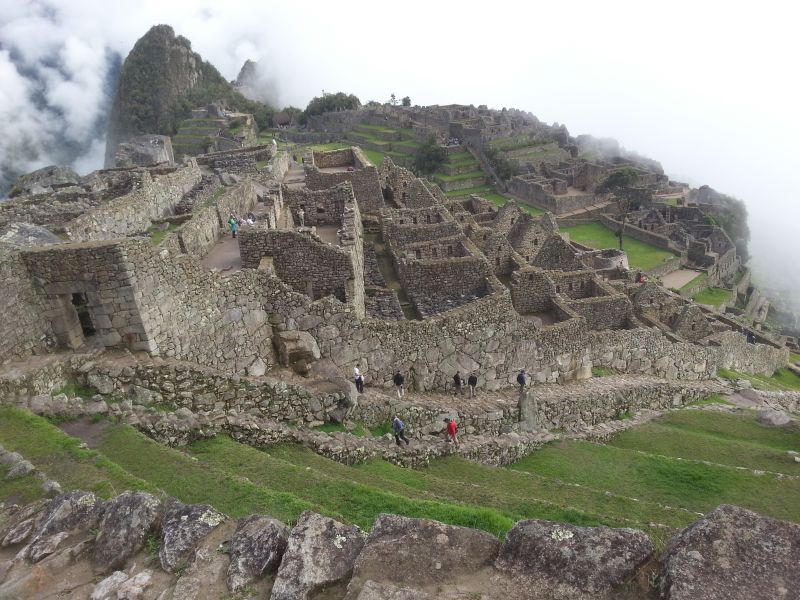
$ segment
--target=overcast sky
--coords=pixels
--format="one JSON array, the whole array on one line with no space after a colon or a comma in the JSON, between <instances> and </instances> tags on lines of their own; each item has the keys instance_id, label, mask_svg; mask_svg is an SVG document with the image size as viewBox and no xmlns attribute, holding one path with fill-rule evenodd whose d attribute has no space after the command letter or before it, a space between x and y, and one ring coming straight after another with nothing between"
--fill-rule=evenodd
<instances>
[{"instance_id":1,"label":"overcast sky","mask_svg":"<svg viewBox=\"0 0 800 600\"><path fill-rule=\"evenodd\" d=\"M293 2L178 0L115 3L107 0L3 0L0 11L0 161L20 160L19 141L24 139L37 157L25 159L32 168L48 164L48 150L62 137L84 142L108 105L104 84L111 55L125 55L152 24L169 23L229 79L234 79L245 59L257 59L276 81L281 103L302 107L322 90L354 92L363 102L409 95L414 104L459 103L528 109L544 121L565 123L573 135L584 133L617 138L623 146L661 161L670 176L743 198L750 209L754 265L800 290L800 270L795 261L794 239L800 238L800 209L796 181L800 173L799 85L800 49L796 11L790 2L605 2L573 0L569 2L439 2ZM98 139L88 154L77 158L77 169L84 172L101 166L103 141ZM36 111L32 98L39 93L49 108Z\"/></svg>"}]
</instances>

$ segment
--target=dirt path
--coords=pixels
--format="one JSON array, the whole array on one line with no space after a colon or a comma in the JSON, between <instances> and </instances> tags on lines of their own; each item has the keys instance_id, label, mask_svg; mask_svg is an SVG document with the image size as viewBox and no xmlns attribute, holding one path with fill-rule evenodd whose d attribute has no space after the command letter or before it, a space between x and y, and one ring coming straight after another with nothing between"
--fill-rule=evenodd
<instances>
[{"instance_id":1,"label":"dirt path","mask_svg":"<svg viewBox=\"0 0 800 600\"><path fill-rule=\"evenodd\" d=\"M58 426L61 430L73 437L79 438L91 448L97 448L105 437L106 431L110 424L110 420L104 419L94 422L88 417L60 423Z\"/></svg>"},{"instance_id":2,"label":"dirt path","mask_svg":"<svg viewBox=\"0 0 800 600\"><path fill-rule=\"evenodd\" d=\"M226 235L217 242L203 259L202 263L207 269L219 272L223 275L229 275L240 270L242 265L238 242L238 240Z\"/></svg>"}]
</instances>

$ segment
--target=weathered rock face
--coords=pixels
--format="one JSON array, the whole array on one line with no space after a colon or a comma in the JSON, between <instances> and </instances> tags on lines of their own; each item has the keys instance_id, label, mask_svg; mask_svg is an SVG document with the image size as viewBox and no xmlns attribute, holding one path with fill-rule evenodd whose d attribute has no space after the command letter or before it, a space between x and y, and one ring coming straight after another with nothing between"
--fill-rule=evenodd
<instances>
[{"instance_id":1,"label":"weathered rock face","mask_svg":"<svg viewBox=\"0 0 800 600\"><path fill-rule=\"evenodd\" d=\"M143 546L146 538L157 526L160 515L161 502L151 495L143 492L125 492L108 502L105 507L99 533L96 540L92 557L93 567L99 572L105 572L122 567L128 559L138 552Z\"/></svg>"},{"instance_id":2,"label":"weathered rock face","mask_svg":"<svg viewBox=\"0 0 800 600\"><path fill-rule=\"evenodd\" d=\"M143 166L166 162L172 165L175 161L171 140L168 136L149 134L134 137L125 142L120 143L117 147L115 155L115 167L123 167Z\"/></svg>"},{"instance_id":3,"label":"weathered rock face","mask_svg":"<svg viewBox=\"0 0 800 600\"><path fill-rule=\"evenodd\" d=\"M419 587L441 583L454 582L479 570L491 566L497 555L500 545L497 538L486 532L467 528L448 525L436 521L410 518L385 514L378 517L361 553L356 562L352 579L348 588L347 599L355 599L366 581L387 582L397 584L406 584L410 582Z\"/></svg>"},{"instance_id":4,"label":"weathered rock face","mask_svg":"<svg viewBox=\"0 0 800 600\"><path fill-rule=\"evenodd\" d=\"M765 409L758 412L757 421L762 425L774 427L779 427L787 425L791 422L791 417L785 411L772 409Z\"/></svg>"},{"instance_id":5,"label":"weathered rock face","mask_svg":"<svg viewBox=\"0 0 800 600\"><path fill-rule=\"evenodd\" d=\"M279 359L282 365L290 367L297 372L301 374L307 374L312 363L320 358L320 349L315 339L308 332L296 331L285 331L277 333L274 337L274 343L278 353Z\"/></svg>"},{"instance_id":6,"label":"weathered rock face","mask_svg":"<svg viewBox=\"0 0 800 600\"><path fill-rule=\"evenodd\" d=\"M27 223L11 223L4 230L0 232L0 242L8 243L14 246L21 247L38 246L42 245L62 243L63 241L44 227Z\"/></svg>"},{"instance_id":7,"label":"weathered rock face","mask_svg":"<svg viewBox=\"0 0 800 600\"><path fill-rule=\"evenodd\" d=\"M667 600L724 600L787 599L800 597L800 525L769 518L736 506L722 505L674 536L669 542L662 558L663 591Z\"/></svg>"},{"instance_id":8,"label":"weathered rock face","mask_svg":"<svg viewBox=\"0 0 800 600\"><path fill-rule=\"evenodd\" d=\"M43 510L35 536L37 538L78 529L89 529L95 525L99 517L103 502L91 492L71 491L58 496L46 504Z\"/></svg>"},{"instance_id":9,"label":"weathered rock face","mask_svg":"<svg viewBox=\"0 0 800 600\"><path fill-rule=\"evenodd\" d=\"M80 177L76 172L69 168L64 166L58 166L52 165L21 176L15 181L9 194L9 197L14 197L20 195L48 193L60 188L78 185Z\"/></svg>"},{"instance_id":10,"label":"weathered rock face","mask_svg":"<svg viewBox=\"0 0 800 600\"><path fill-rule=\"evenodd\" d=\"M292 532L272 590L271 600L304 600L310 597L311 593L323 587L346 582L352 572L354 563L364 544L364 534L358 528L340 523L334 520L306 510L300 517Z\"/></svg>"},{"instance_id":11,"label":"weathered rock face","mask_svg":"<svg viewBox=\"0 0 800 600\"><path fill-rule=\"evenodd\" d=\"M275 519L264 516L254 515L241 520L230 543L230 564L228 570L227 584L229 589L234 592L239 591L256 579L266 574L277 570L287 546L289 531L285 525Z\"/></svg>"},{"instance_id":12,"label":"weathered rock face","mask_svg":"<svg viewBox=\"0 0 800 600\"><path fill-rule=\"evenodd\" d=\"M421 591L403 587L398 587L391 584L381 584L370 580L365 582L356 600L432 600L433 597L429 594Z\"/></svg>"},{"instance_id":13,"label":"weathered rock face","mask_svg":"<svg viewBox=\"0 0 800 600\"><path fill-rule=\"evenodd\" d=\"M186 505L176 501L167 506L162 525L161 544L159 555L161 565L164 570L171 572L177 568L190 562L193 558L193 553L200 541L224 520L224 516L208 505Z\"/></svg>"},{"instance_id":14,"label":"weathered rock face","mask_svg":"<svg viewBox=\"0 0 800 600\"><path fill-rule=\"evenodd\" d=\"M652 555L654 549L650 540L644 532L632 529L614 529L606 527L583 527L538 520L528 520L517 523L509 532L496 562L497 568L512 576L524 597L536 597L548 590L558 592L553 596L567 598L588 596L595 597L605 597L617 586L631 579L635 573Z\"/></svg>"}]
</instances>

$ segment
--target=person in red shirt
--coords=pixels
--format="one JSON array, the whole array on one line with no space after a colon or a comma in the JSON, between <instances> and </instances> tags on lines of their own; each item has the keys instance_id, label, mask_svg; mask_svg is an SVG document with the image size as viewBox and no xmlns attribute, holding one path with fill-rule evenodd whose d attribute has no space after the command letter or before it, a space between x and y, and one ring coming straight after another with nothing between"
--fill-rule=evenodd
<instances>
[{"instance_id":1,"label":"person in red shirt","mask_svg":"<svg viewBox=\"0 0 800 600\"><path fill-rule=\"evenodd\" d=\"M446 433L448 440L452 440L456 448L458 447L457 432L457 424L455 420L448 418L443 419L447 425L446 428Z\"/></svg>"}]
</instances>

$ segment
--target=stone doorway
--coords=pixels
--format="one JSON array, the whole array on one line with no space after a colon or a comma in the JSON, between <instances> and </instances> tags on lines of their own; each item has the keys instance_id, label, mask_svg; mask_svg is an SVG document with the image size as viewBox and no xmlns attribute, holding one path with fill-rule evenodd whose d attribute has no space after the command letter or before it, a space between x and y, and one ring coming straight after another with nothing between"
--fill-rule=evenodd
<instances>
[{"instance_id":1,"label":"stone doorway","mask_svg":"<svg viewBox=\"0 0 800 600\"><path fill-rule=\"evenodd\" d=\"M89 310L86 294L82 293L72 293L71 303L76 312L82 333L85 339L96 335L96 329Z\"/></svg>"}]
</instances>

